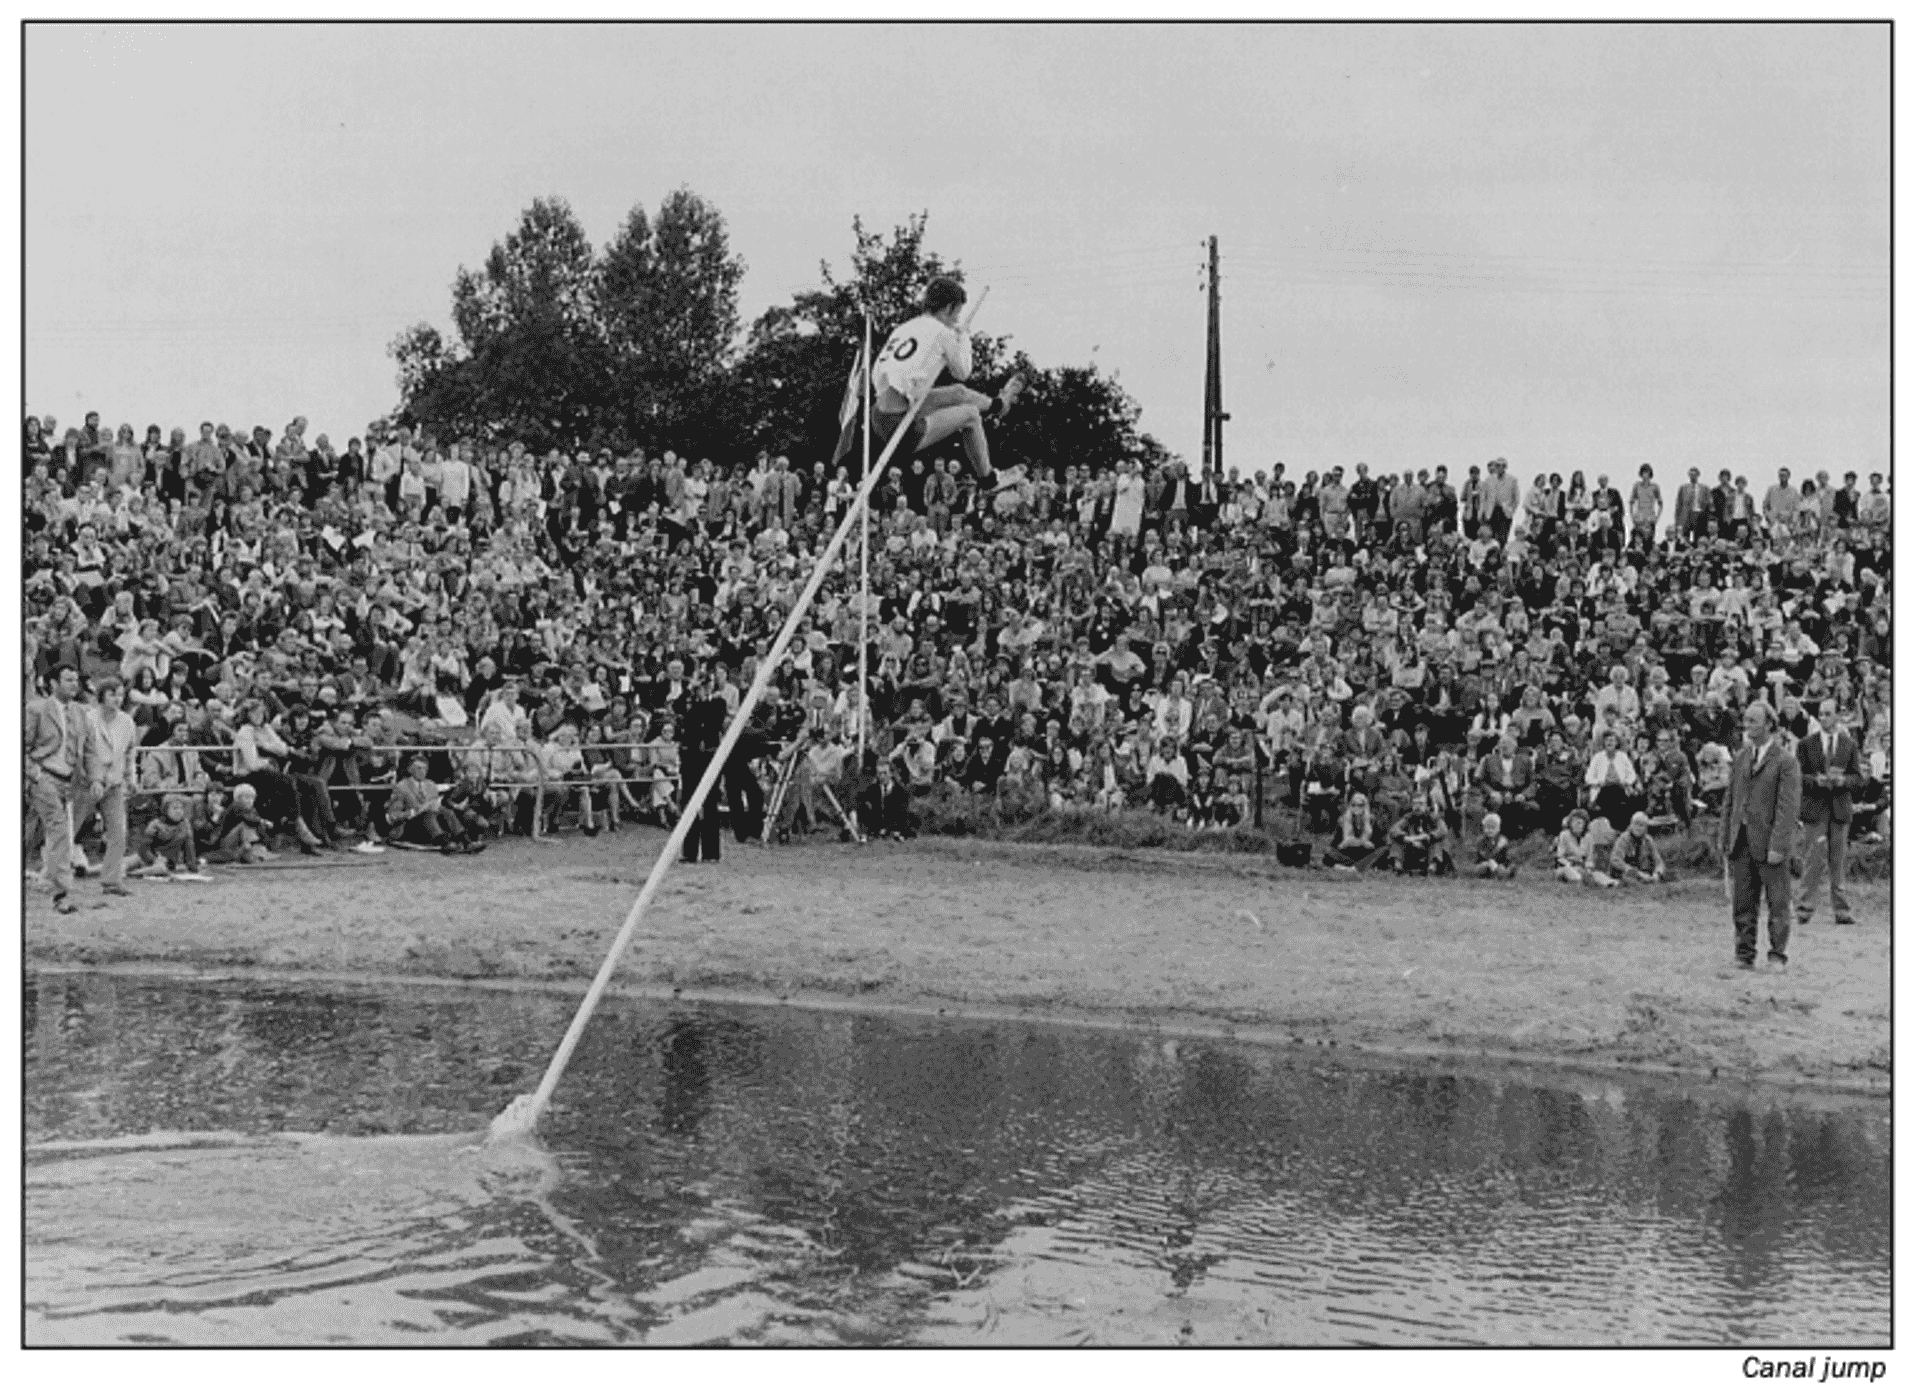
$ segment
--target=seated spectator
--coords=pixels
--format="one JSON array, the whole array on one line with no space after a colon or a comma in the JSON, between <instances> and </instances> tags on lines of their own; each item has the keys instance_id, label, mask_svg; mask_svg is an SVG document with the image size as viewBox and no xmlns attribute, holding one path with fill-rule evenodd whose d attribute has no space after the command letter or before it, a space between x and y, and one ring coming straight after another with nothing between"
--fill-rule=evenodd
<instances>
[{"instance_id":1,"label":"seated spectator","mask_svg":"<svg viewBox=\"0 0 1920 1394\"><path fill-rule=\"evenodd\" d=\"M1179 754L1177 739L1171 735L1162 737L1146 769L1149 799L1155 811L1163 813L1184 809L1191 773L1184 758Z\"/></svg>"},{"instance_id":2,"label":"seated spectator","mask_svg":"<svg viewBox=\"0 0 1920 1394\"><path fill-rule=\"evenodd\" d=\"M1708 814L1717 815L1730 783L1731 773L1731 756L1726 746L1714 741L1700 743L1696 758L1698 763L1700 800Z\"/></svg>"},{"instance_id":3,"label":"seated spectator","mask_svg":"<svg viewBox=\"0 0 1920 1394\"><path fill-rule=\"evenodd\" d=\"M1618 879L1611 874L1613 848L1618 836L1607 817L1594 816L1589 824L1587 842L1590 849L1588 880L1590 884L1609 888L1619 884Z\"/></svg>"},{"instance_id":4,"label":"seated spectator","mask_svg":"<svg viewBox=\"0 0 1920 1394\"><path fill-rule=\"evenodd\" d=\"M1445 845L1445 829L1428 807L1424 798L1416 796L1412 806L1392 827L1390 835L1395 870L1404 875L1442 875L1452 873L1452 859Z\"/></svg>"},{"instance_id":5,"label":"seated spectator","mask_svg":"<svg viewBox=\"0 0 1920 1394\"><path fill-rule=\"evenodd\" d=\"M1354 791L1341 815L1333 843L1323 854L1323 865L1338 870L1357 870L1377 866L1387 850L1386 838L1375 828L1370 802L1364 792Z\"/></svg>"},{"instance_id":6,"label":"seated spectator","mask_svg":"<svg viewBox=\"0 0 1920 1394\"><path fill-rule=\"evenodd\" d=\"M1889 833L1891 795L1889 737L1886 728L1878 728L1869 732L1864 741L1861 760L1865 781L1853 800L1855 829L1864 844L1884 843Z\"/></svg>"},{"instance_id":7,"label":"seated spectator","mask_svg":"<svg viewBox=\"0 0 1920 1394\"><path fill-rule=\"evenodd\" d=\"M188 801L180 794L170 794L163 799L161 816L148 822L136 846L136 853L143 869L160 865L167 871L199 872L200 864Z\"/></svg>"},{"instance_id":8,"label":"seated spectator","mask_svg":"<svg viewBox=\"0 0 1920 1394\"><path fill-rule=\"evenodd\" d=\"M1652 883L1667 879L1665 863L1651 835L1648 816L1643 812L1633 814L1627 829L1614 841L1610 857L1610 873L1615 879L1629 882Z\"/></svg>"},{"instance_id":9,"label":"seated spectator","mask_svg":"<svg viewBox=\"0 0 1920 1394\"><path fill-rule=\"evenodd\" d=\"M827 575L813 626L777 664L762 722L772 743L815 723L871 721L872 744L915 798L948 781L1074 807L1165 807L1215 827L1299 806L1304 826L1331 833L1353 789L1367 794L1374 823L1391 824L1415 790L1452 836L1496 811L1510 840L1559 824L1584 796L1616 827L1643 811L1656 831L1722 799L1742 701L1761 690L1787 720L1834 695L1862 729L1889 709L1892 542L1888 495L1818 489L1776 532L1734 481L1685 491L1686 525L1658 527L1659 492L1535 483L1524 526L1474 482L1453 499L1436 479L1274 487L1226 476L1186 488L1170 477L1130 485L1118 528L1114 468L1038 470L1015 490L973 490L964 473L909 461L875 499L885 526L868 609L880 624L860 691L856 568ZM617 734L611 764L628 798L653 803L631 719L679 720L694 670L724 667L737 702L832 525L828 471L684 463L672 452L621 459L384 431L341 456L299 428L278 445L211 425L135 450L54 429L23 479L25 625L37 684L59 664L133 674L144 820L178 780L246 778L258 818L317 841L378 814L395 782L394 743L431 746L430 770L479 779L539 834L546 809L585 789L584 826L598 829L623 810L594 757L564 785L548 781L526 742L592 724ZM751 755L729 773L727 799L752 820ZM1537 810L1506 784L1530 760ZM1884 835L1885 804L1862 799L1863 826ZM1609 734L1632 774L1602 759Z\"/></svg>"},{"instance_id":10,"label":"seated spectator","mask_svg":"<svg viewBox=\"0 0 1920 1394\"><path fill-rule=\"evenodd\" d=\"M1475 876L1480 878L1513 879L1516 873L1511 858L1511 841L1503 834L1501 814L1489 813L1483 817L1481 831L1472 848L1471 861Z\"/></svg>"},{"instance_id":11,"label":"seated spectator","mask_svg":"<svg viewBox=\"0 0 1920 1394\"><path fill-rule=\"evenodd\" d=\"M229 794L215 785L207 794L205 820L194 827L196 847L206 847L205 858L209 862L232 863L251 863L269 860L276 855L269 846L270 827L257 810L257 790L250 784L237 784Z\"/></svg>"},{"instance_id":12,"label":"seated spectator","mask_svg":"<svg viewBox=\"0 0 1920 1394\"><path fill-rule=\"evenodd\" d=\"M1494 749L1483 758L1477 772L1477 781L1485 807L1489 813L1497 814L1507 834L1514 838L1522 838L1539 825L1540 811L1537 780L1532 755L1520 749L1513 731L1509 729L1498 736Z\"/></svg>"},{"instance_id":13,"label":"seated spectator","mask_svg":"<svg viewBox=\"0 0 1920 1394\"><path fill-rule=\"evenodd\" d=\"M1585 776L1588 806L1596 817L1606 819L1611 823L1624 823L1643 798L1639 773L1630 756L1621 749L1618 730L1608 729L1602 733L1601 748L1591 758Z\"/></svg>"},{"instance_id":14,"label":"seated spectator","mask_svg":"<svg viewBox=\"0 0 1920 1394\"><path fill-rule=\"evenodd\" d=\"M1305 830L1310 833L1328 830L1337 816L1346 783L1345 767L1324 737L1315 737L1302 768L1301 787L1302 812Z\"/></svg>"},{"instance_id":15,"label":"seated spectator","mask_svg":"<svg viewBox=\"0 0 1920 1394\"><path fill-rule=\"evenodd\" d=\"M1558 879L1573 884L1588 882L1593 850L1589 816L1584 808L1574 807L1564 817L1554 847L1555 874Z\"/></svg>"},{"instance_id":16,"label":"seated spectator","mask_svg":"<svg viewBox=\"0 0 1920 1394\"><path fill-rule=\"evenodd\" d=\"M428 761L424 755L413 755L406 763L406 776L397 782L385 808L386 829L389 840L439 848L445 854L471 850L467 829L461 819L444 809L441 791L428 777Z\"/></svg>"}]
</instances>

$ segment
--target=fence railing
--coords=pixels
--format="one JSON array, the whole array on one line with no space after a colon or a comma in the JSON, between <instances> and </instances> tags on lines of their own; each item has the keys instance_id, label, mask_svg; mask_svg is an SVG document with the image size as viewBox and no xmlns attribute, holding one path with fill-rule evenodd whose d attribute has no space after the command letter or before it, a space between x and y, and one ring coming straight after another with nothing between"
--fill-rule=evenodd
<instances>
[{"instance_id":1,"label":"fence railing","mask_svg":"<svg viewBox=\"0 0 1920 1394\"><path fill-rule=\"evenodd\" d=\"M471 759L484 756L483 780L488 787L543 788L594 788L608 781L571 771L550 777L540 765L541 755L527 748L476 744L378 744L357 746L349 752L300 753L298 758L315 762L351 760L360 753L392 754L397 757L428 756L430 777L436 778L434 764L436 756L445 761L441 773L468 773ZM199 792L197 785L145 784L143 767L152 756L188 754L219 757L222 776L244 781L246 774L235 775L225 768L238 749L232 744L138 746L133 753L137 779L129 795L138 796ZM397 765L390 778L375 781L327 782L328 791L373 792L390 789L401 773ZM496 777L495 758L508 755L535 763L530 778ZM633 751L647 748L646 743L618 742L586 742L567 748L580 751ZM620 777L635 783L661 777L652 773L624 774ZM670 774L677 778L677 767Z\"/></svg>"}]
</instances>

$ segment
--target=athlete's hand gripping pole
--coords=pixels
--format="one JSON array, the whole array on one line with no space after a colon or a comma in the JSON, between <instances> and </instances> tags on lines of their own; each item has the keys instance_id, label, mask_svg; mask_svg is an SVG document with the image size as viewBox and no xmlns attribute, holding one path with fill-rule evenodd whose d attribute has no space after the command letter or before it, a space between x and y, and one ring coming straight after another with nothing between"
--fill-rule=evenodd
<instances>
[{"instance_id":1,"label":"athlete's hand gripping pole","mask_svg":"<svg viewBox=\"0 0 1920 1394\"><path fill-rule=\"evenodd\" d=\"M918 393L873 466L827 546L769 650L695 790L691 794L534 1094L517 1096L489 1126L489 1141L510 1139L531 1132L546 1107L592 1015L645 912L656 895L734 747L831 566L860 517L862 509L895 450L913 424L932 385L931 381ZM956 332L966 334L986 295L984 288Z\"/></svg>"}]
</instances>

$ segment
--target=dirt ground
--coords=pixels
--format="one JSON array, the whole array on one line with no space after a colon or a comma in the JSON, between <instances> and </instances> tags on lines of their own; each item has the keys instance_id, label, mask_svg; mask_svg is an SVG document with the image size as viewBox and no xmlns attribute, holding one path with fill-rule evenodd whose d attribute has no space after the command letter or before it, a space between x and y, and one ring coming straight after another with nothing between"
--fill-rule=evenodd
<instances>
[{"instance_id":1,"label":"dirt ground","mask_svg":"<svg viewBox=\"0 0 1920 1394\"><path fill-rule=\"evenodd\" d=\"M1222 1029L1341 1049L1555 1061L1586 1067L1648 1067L1880 1091L1890 1080L1890 909L1886 882L1855 888L1857 925L1836 927L1825 910L1794 933L1789 974L1736 972L1729 914L1717 880L1607 892L1534 877L1503 885L1287 870L1250 858L924 839L910 845L741 847L728 838L721 865L675 867L628 952L617 982L756 995ZM26 892L29 964L128 963L583 982L592 975L652 864L664 834L630 830L539 847L511 839L474 858L399 852L319 861L289 856L265 869L212 868L213 882L136 884L133 898L110 901L82 881L77 916L53 916L43 891Z\"/></svg>"}]
</instances>

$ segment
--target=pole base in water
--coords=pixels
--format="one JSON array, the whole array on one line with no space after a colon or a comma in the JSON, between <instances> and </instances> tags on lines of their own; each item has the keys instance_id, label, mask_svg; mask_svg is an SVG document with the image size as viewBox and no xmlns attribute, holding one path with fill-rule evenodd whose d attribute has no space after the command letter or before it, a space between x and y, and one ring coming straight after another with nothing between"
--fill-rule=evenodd
<instances>
[{"instance_id":1,"label":"pole base in water","mask_svg":"<svg viewBox=\"0 0 1920 1394\"><path fill-rule=\"evenodd\" d=\"M494 1143L521 1139L532 1133L538 1121L539 1111L537 1096L533 1094L523 1094L515 1098L491 1123L488 1130L488 1142Z\"/></svg>"}]
</instances>

